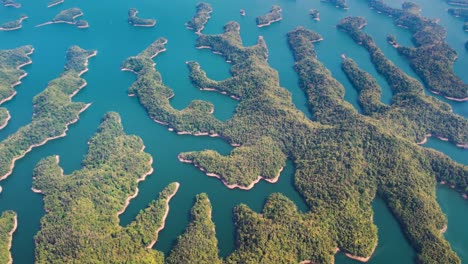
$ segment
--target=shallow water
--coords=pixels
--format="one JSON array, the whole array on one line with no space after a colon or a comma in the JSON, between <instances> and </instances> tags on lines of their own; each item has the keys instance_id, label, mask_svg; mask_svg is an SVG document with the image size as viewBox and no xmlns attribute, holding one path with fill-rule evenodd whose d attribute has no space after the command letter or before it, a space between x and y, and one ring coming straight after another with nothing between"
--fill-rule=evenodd
<instances>
[{"instance_id":1,"label":"shallow water","mask_svg":"<svg viewBox=\"0 0 468 264\"><path fill-rule=\"evenodd\" d=\"M129 223L169 182L177 181L181 183L179 191L170 204L170 210L165 229L161 232L155 248L167 253L188 222L190 209L196 194L206 191L211 199L221 255L226 257L234 248L234 227L232 223L232 207L243 202L259 212L266 197L275 192L281 192L293 200L303 212L308 208L293 186L293 165L289 163L276 184L261 182L250 191L228 190L216 179L207 177L191 165L181 163L176 159L179 152L210 148L227 155L232 148L220 139L205 137L179 136L150 120L135 98L127 97L127 89L136 78L132 73L120 71L120 64L125 58L137 54L158 37L168 38L167 51L156 58L157 69L161 72L164 82L176 92L171 104L180 109L194 99L202 99L215 104L215 116L222 120L230 118L238 102L219 94L199 91L190 84L185 60L197 60L210 77L220 80L229 77L229 65L220 57L206 50L194 49L196 35L183 26L195 12L196 1L190 0L162 1L158 0L124 1L67 0L64 4L47 9L47 1L22 0L23 7L19 9L0 7L0 23L15 19L21 14L27 14L30 18L23 22L23 29L13 32L0 32L0 50L28 44L34 45L33 64L25 67L28 75L17 88L18 94L13 100L4 104L10 111L12 119L7 127L0 131L0 141L31 120L32 98L46 87L47 83L62 72L66 48L75 44L87 49L98 49L98 55L90 60L90 71L82 76L89 84L75 97L73 101L91 102L92 106L80 116L80 120L70 128L66 137L52 141L34 150L18 161L12 175L0 183L4 190L0 197L0 212L11 209L18 213L19 226L14 235L12 254L16 263L32 263L34 259L34 235L38 231L40 219L43 215L42 196L31 192L32 170L39 160L50 155L60 154L60 163L67 173L80 168L80 163L87 150L87 141L94 134L102 116L108 111L117 111L121 116L126 132L143 138L148 153L153 155L155 172L139 185L140 192L121 217L121 224ZM400 43L411 46L411 35L404 29L394 26L391 19L369 10L365 0L352 0L348 11L340 10L326 3L307 0L290 1L254 0L224 1L210 1L214 11L204 33L211 34L220 33L224 24L232 19L241 23L241 32L245 45L254 45L259 35L264 36L270 52L270 65L279 72L281 85L289 90L297 107L308 115L305 96L297 85L298 78L293 69L294 61L287 44L286 33L300 25L316 31L324 37L324 41L316 45L319 59L346 88L345 99L358 109L356 93L339 67L342 53L356 60L359 65L377 78L383 89L382 102L390 102L391 92L382 77L377 74L365 50L356 44L345 34L337 30L335 26L341 18L350 15L364 16L368 21L366 29L389 58L407 73L416 77L405 59L401 58L385 40L387 33L396 35ZM396 221L381 200L377 199L373 204L376 223L379 229L379 245L370 263L395 263L396 257L399 263L411 263L415 254L404 237ZM455 192L442 186L437 192L439 202L449 221L446 237L464 262L468 262L468 228L463 224L467 217L467 203ZM448 42L460 53L454 69L468 83L468 55L462 46L468 37L461 29L462 22L444 12L448 6L441 0L418 0L425 15L441 19L441 23L448 28ZM81 8L91 28L80 30L68 25L51 25L39 28L33 27L50 19L60 10L76 6ZM436 139L430 139L426 146L440 150L459 162L468 164L468 152ZM258 29L255 24L255 17L268 12L272 4L279 4L283 10L283 20L268 27ZM158 19L156 28L134 28L127 24L127 10L132 7L139 8L141 17ZM457 113L468 117L468 104L449 102ZM307 14L312 7L321 12L321 22L315 22ZM337 263L353 262L338 253ZM245 9L247 14L244 18L239 15L239 9Z\"/></svg>"}]
</instances>

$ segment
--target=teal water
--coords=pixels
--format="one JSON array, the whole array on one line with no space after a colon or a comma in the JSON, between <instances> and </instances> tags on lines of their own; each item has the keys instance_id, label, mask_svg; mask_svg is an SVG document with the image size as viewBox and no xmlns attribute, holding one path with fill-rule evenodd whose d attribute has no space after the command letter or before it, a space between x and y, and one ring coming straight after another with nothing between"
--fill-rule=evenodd
<instances>
[{"instance_id":1,"label":"teal water","mask_svg":"<svg viewBox=\"0 0 468 264\"><path fill-rule=\"evenodd\" d=\"M31 120L32 98L46 87L47 83L61 73L66 49L75 43L86 49L98 49L98 55L90 60L90 71L83 76L89 84L73 100L91 102L92 106L80 116L80 120L70 128L66 137L52 141L41 147L35 149L17 163L13 174L0 184L5 190L0 196L0 212L11 209L18 213L19 227L14 236L12 254L16 263L34 263L34 234L38 231L40 219L43 215L42 197L31 192L32 170L40 159L50 155L60 154L60 163L68 173L80 168L80 163L87 150L87 141L94 133L103 115L108 111L120 112L127 133L139 135L154 158L155 172L140 184L140 195L133 200L121 219L123 225L129 223L140 209L144 208L170 182L177 181L181 183L180 190L170 203L171 208L166 225L155 247L167 253L176 239L185 229L194 197L197 193L207 192L213 205L213 218L216 224L221 256L227 256L234 248L234 227L232 223L232 207L243 202L259 213L266 197L273 192L281 192L293 200L302 212L308 209L293 187L293 165L289 162L277 184L261 182L250 191L228 190L217 180L206 176L192 166L178 162L177 153L208 148L227 154L232 148L220 139L205 137L180 136L169 132L166 128L151 121L136 99L127 96L127 90L136 77L132 73L120 72L120 63L126 58L138 53L157 38L162 36L168 39L167 51L156 58L157 67L165 83L176 92L171 104L181 109L194 99L202 99L215 104L215 116L222 120L230 118L238 102L218 94L199 91L190 84L185 60L197 60L210 77L220 80L229 77L229 65L220 57L194 47L196 35L184 27L184 23L194 15L196 0L162 1L158 0L116 1L67 0L64 4L48 9L46 1L22 0L22 9L0 8L0 22L16 19L22 13L31 17L23 23L23 29L13 32L0 32L0 50L27 44L33 45L36 50L32 56L33 64L24 68L29 74L17 88L18 94L13 100L3 105L11 111L12 119L7 127L0 131L0 141ZM335 26L341 18L350 15L364 16L369 21L366 30L392 61L410 75L416 77L405 59L401 58L385 39L387 33L396 35L400 43L411 46L411 36L406 30L394 26L391 19L369 10L365 0L352 0L348 11L339 10L331 5L317 1L303 0L294 1L250 0L228 1L211 1L214 11L204 33L211 34L220 33L225 22L236 19L241 25L241 33L246 45L253 45L260 34L264 36L270 51L270 64L279 72L281 85L289 90L297 107L307 115L306 99L297 84L297 76L293 69L294 62L288 47L285 34L299 25L315 30L324 37L324 41L316 45L319 59L346 88L345 99L358 109L356 93L340 69L340 54L344 53L377 78L383 89L382 102L390 102L391 92L383 79L376 72L365 50L356 44L345 34L336 30ZM414 252L405 239L396 221L381 200L377 199L373 204L375 221L379 229L379 244L371 263L409 263L413 262ZM455 192L442 186L437 192L439 202L449 221L449 227L445 235L464 262L468 262L468 229L464 221L467 217L467 203ZM462 45L468 37L461 29L461 21L445 14L447 6L443 0L419 0L425 15L441 19L441 23L448 28L448 42L460 53L454 69L468 83L468 55ZM68 25L54 25L38 28L33 27L50 19L60 10L75 6L82 9L90 25L90 29L80 30ZM255 17L267 12L274 3L283 7L283 21L260 29L255 26ZM440 150L459 162L467 164L468 152L436 139L430 139L426 146ZM132 7L139 8L142 17L158 19L156 28L133 28L126 23L127 10ZM468 104L449 102L456 113L468 117ZM307 14L312 7L321 11L321 22L315 22ZM353 262L338 254L337 263ZM242 18L238 13L241 8L246 10L247 16Z\"/></svg>"}]
</instances>

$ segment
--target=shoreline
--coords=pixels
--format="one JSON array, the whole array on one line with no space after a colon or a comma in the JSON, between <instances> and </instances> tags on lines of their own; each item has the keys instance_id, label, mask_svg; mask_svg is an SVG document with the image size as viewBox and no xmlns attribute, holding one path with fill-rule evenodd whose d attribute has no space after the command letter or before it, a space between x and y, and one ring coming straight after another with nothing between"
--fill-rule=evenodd
<instances>
[{"instance_id":1,"label":"shoreline","mask_svg":"<svg viewBox=\"0 0 468 264\"><path fill-rule=\"evenodd\" d=\"M170 209L169 203L171 199L175 196L178 191L180 185L177 181L176 183L176 187L172 194L169 195L166 200L166 208L165 213L162 219L161 220L161 225L156 231L156 236L158 237L160 231L164 229L166 220ZM147 247L147 249L149 249L153 248L153 247L157 241L157 239L156 237Z\"/></svg>"},{"instance_id":2,"label":"shoreline","mask_svg":"<svg viewBox=\"0 0 468 264\"><path fill-rule=\"evenodd\" d=\"M9 259L8 264L12 264L13 262L12 256L10 251L12 246L13 236L13 235L16 230L18 226L17 214L15 212L14 221L14 225L12 229L9 233L9 245L8 243Z\"/></svg>"},{"instance_id":3,"label":"shoreline","mask_svg":"<svg viewBox=\"0 0 468 264\"><path fill-rule=\"evenodd\" d=\"M183 163L188 163L192 164L201 171L205 173L206 176L210 177L214 177L220 180L227 188L232 189L238 188L239 189L244 190L248 190L252 189L255 185L255 184L259 183L262 179L268 182L273 184L277 182L278 181L282 171L283 171L284 167L281 167L277 174L274 178L270 179L260 175L253 181L247 186L244 186L236 184L230 184L220 175L215 173L211 173L207 172L207 170L196 163L190 160L188 160L181 158L179 154L178 156L178 160Z\"/></svg>"},{"instance_id":4,"label":"shoreline","mask_svg":"<svg viewBox=\"0 0 468 264\"><path fill-rule=\"evenodd\" d=\"M426 134L424 139L422 141L418 142L415 143L418 145L423 145L428 142L428 138L435 136L437 138L442 141L449 142L449 139L444 137L432 135L431 133L427 134ZM453 144L457 147L464 149L468 149L468 143L464 144L452 142L450 141Z\"/></svg>"},{"instance_id":5,"label":"shoreline","mask_svg":"<svg viewBox=\"0 0 468 264\"><path fill-rule=\"evenodd\" d=\"M270 26L271 24L282 20L283 19L282 17L277 19L272 20L267 23L262 24L258 24L257 27L259 28L267 26Z\"/></svg>"},{"instance_id":6,"label":"shoreline","mask_svg":"<svg viewBox=\"0 0 468 264\"><path fill-rule=\"evenodd\" d=\"M153 167L152 166L153 162L153 158L150 154L151 157L149 161L150 170L148 171L139 178L136 181L137 186L136 187L135 192L134 194L127 197L124 204L123 208L119 211L118 211L116 216L119 223L119 220L120 222L119 216L125 212L130 203L130 201L138 196L139 192L138 184L143 181L146 180L147 176L151 175L154 171ZM146 146L143 146L141 151L144 151L145 147Z\"/></svg>"},{"instance_id":7,"label":"shoreline","mask_svg":"<svg viewBox=\"0 0 468 264\"><path fill-rule=\"evenodd\" d=\"M11 116L9 111L7 109L7 117L2 125L1 123L0 126L0 130L1 130L7 126L9 121L11 120Z\"/></svg>"},{"instance_id":8,"label":"shoreline","mask_svg":"<svg viewBox=\"0 0 468 264\"><path fill-rule=\"evenodd\" d=\"M65 0L60 0L60 1L50 4L47 6L48 8L58 5L65 2L63 1Z\"/></svg>"}]
</instances>

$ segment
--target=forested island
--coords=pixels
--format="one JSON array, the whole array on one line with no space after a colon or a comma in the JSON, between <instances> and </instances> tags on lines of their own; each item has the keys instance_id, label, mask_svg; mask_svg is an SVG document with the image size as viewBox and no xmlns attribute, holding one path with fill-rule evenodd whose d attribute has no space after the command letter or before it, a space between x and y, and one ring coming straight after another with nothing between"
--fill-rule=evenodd
<instances>
[{"instance_id":1,"label":"forested island","mask_svg":"<svg viewBox=\"0 0 468 264\"><path fill-rule=\"evenodd\" d=\"M338 8L347 9L349 9L349 7L346 1L347 0L321 0L321 1L330 3L334 5Z\"/></svg>"},{"instance_id":2,"label":"forested island","mask_svg":"<svg viewBox=\"0 0 468 264\"><path fill-rule=\"evenodd\" d=\"M201 34L201 32L204 28L204 26L210 18L210 14L212 13L212 9L210 4L202 2L197 4L196 8L196 12L192 19L185 24L187 28L194 31L198 34Z\"/></svg>"},{"instance_id":3,"label":"forested island","mask_svg":"<svg viewBox=\"0 0 468 264\"><path fill-rule=\"evenodd\" d=\"M10 50L0 50L0 106L7 101L11 100L16 94L14 87L20 84L22 78L26 77L27 73L23 70L21 68L32 63L32 61L29 57L35 50L30 46L23 46L18 48ZM4 128L7 124L10 118L10 114L6 108L0 107L0 129Z\"/></svg>"},{"instance_id":4,"label":"forested island","mask_svg":"<svg viewBox=\"0 0 468 264\"><path fill-rule=\"evenodd\" d=\"M21 28L22 28L22 22L28 18L26 15L22 15L19 19L13 21L7 22L1 25L0 26L0 30L5 31L10 31L17 30Z\"/></svg>"},{"instance_id":5,"label":"forested island","mask_svg":"<svg viewBox=\"0 0 468 264\"><path fill-rule=\"evenodd\" d=\"M89 26L88 22L84 20L77 20L77 18L82 16L84 15L80 8L71 8L62 11L58 14L50 21L38 25L35 27L39 27L51 24L65 23L66 24L74 25L78 28L88 28Z\"/></svg>"},{"instance_id":6,"label":"forested island","mask_svg":"<svg viewBox=\"0 0 468 264\"><path fill-rule=\"evenodd\" d=\"M2 0L2 4L6 7L10 7L19 8L21 7L21 4L16 2L13 0Z\"/></svg>"},{"instance_id":7,"label":"forested island","mask_svg":"<svg viewBox=\"0 0 468 264\"><path fill-rule=\"evenodd\" d=\"M16 214L12 211L4 211L0 216L0 263L6 263L11 264L12 260L10 252L12 241L12 236L15 231L17 227L17 218Z\"/></svg>"},{"instance_id":8,"label":"forested island","mask_svg":"<svg viewBox=\"0 0 468 264\"><path fill-rule=\"evenodd\" d=\"M128 12L128 23L131 25L139 27L154 27L156 24L156 20L154 19L144 19L137 16L138 12L138 10L134 8L131 8Z\"/></svg>"},{"instance_id":9,"label":"forested island","mask_svg":"<svg viewBox=\"0 0 468 264\"><path fill-rule=\"evenodd\" d=\"M399 9L393 8L387 5L381 0L368 0L370 6L375 10L391 17L396 25L406 28L413 34L412 39L416 47L411 47L397 46L398 52L410 61L410 65L423 81L431 92L442 95L448 99L458 101L468 101L468 84L466 84L453 72L453 64L457 57L457 53L445 42L446 30L434 20L426 18L417 13L414 13L405 9Z\"/></svg>"},{"instance_id":10,"label":"forested island","mask_svg":"<svg viewBox=\"0 0 468 264\"><path fill-rule=\"evenodd\" d=\"M311 9L309 12L309 14L314 20L319 21L320 21L320 15L319 11L315 9Z\"/></svg>"},{"instance_id":11,"label":"forested island","mask_svg":"<svg viewBox=\"0 0 468 264\"><path fill-rule=\"evenodd\" d=\"M36 263L64 263L72 261L82 263L164 263L163 253L151 249L163 227L169 208L169 201L178 191L178 183L171 183L159 194L159 198L151 202L145 210L140 211L133 222L123 227L119 225L118 214L124 211L137 189L138 182L144 180L146 176L152 173L152 157L144 151L144 146L140 137L125 135L118 113L108 113L103 119L98 131L90 140L88 153L82 162L83 168L68 175L63 175L63 171L58 164L58 157L50 157L40 161L34 171L33 191L43 194L46 214L41 220L41 229L35 237L36 249Z\"/></svg>"},{"instance_id":12,"label":"forested island","mask_svg":"<svg viewBox=\"0 0 468 264\"><path fill-rule=\"evenodd\" d=\"M320 35L300 27L287 35L295 60L295 67L300 79L300 84L307 96L314 122L294 107L290 93L280 86L277 72L268 65L268 50L262 37L255 46L243 47L239 24L232 22L225 25L223 34L213 35L200 34L196 44L197 48L207 48L231 62L232 77L221 81L211 80L196 62L188 62L192 82L199 89L219 92L239 101L234 115L224 123L214 118L212 104L196 100L183 110L175 110L168 101L174 94L163 82L151 59L155 52L145 51L123 63L123 68L137 73L137 79L128 92L138 97L151 119L180 134L219 136L235 147L227 157L210 150L180 153L179 160L192 163L207 175L219 178L227 187L249 189L262 178L274 183L288 158L295 163L295 185L311 210L303 215L293 211L287 200L279 196L271 198L271 206L266 206L263 216L247 215L248 207L241 207L236 218L238 249L226 259L235 262L276 263L309 261L313 263L333 263L333 256L338 248L353 259L366 260L372 255L377 243L377 229L373 223L371 202L377 195L381 196L400 222L404 231L414 246L422 263L459 263L460 261L440 232L446 225L446 219L435 199L435 188L437 181L445 181L463 193L468 191L466 179L467 167L454 162L439 152L419 147L410 132L398 133L388 127L388 122L359 114L344 98L344 88L317 59L311 44L322 39ZM449 112L447 105L436 100L428 99L435 109L444 113ZM466 145L466 132L461 131L460 142ZM270 160L267 169L262 162L262 154ZM400 105L410 108L412 101L401 101ZM279 218L274 214L282 208L286 208ZM305 244L314 250L304 252ZM271 237L272 230L283 230ZM160 49L161 40L155 42ZM290 212L290 218L285 217Z\"/></svg>"},{"instance_id":13,"label":"forested island","mask_svg":"<svg viewBox=\"0 0 468 264\"><path fill-rule=\"evenodd\" d=\"M345 59L342 67L351 82L360 93L359 102L362 107L364 114L369 115L386 123L388 129L394 129L394 134L401 134L415 142L426 143L426 136L434 136L444 140L448 140L461 147L468 148L468 121L462 117L453 113L450 106L430 96L425 96L423 85L413 78L407 75L390 61L376 45L371 36L360 31L366 23L365 19L360 17L348 17L339 22L338 28L349 34L355 42L364 46L370 54L371 59L377 70L386 80L393 92L392 104L388 106L380 102L381 89L376 80L370 75L364 72L350 59Z\"/></svg>"},{"instance_id":14,"label":"forested island","mask_svg":"<svg viewBox=\"0 0 468 264\"><path fill-rule=\"evenodd\" d=\"M65 0L51 0L48 4L47 8L48 6L48 8L64 3Z\"/></svg>"},{"instance_id":15,"label":"forested island","mask_svg":"<svg viewBox=\"0 0 468 264\"><path fill-rule=\"evenodd\" d=\"M87 71L88 59L96 54L96 51L92 51L84 50L77 46L73 46L67 50L64 71L61 76L49 83L46 89L34 97L33 102L33 115L30 123L20 128L0 143L0 181L8 177L13 172L15 161L25 156L32 148L40 146L51 140L65 136L69 125L75 123L78 119L80 113L87 109L91 105L79 102L72 102L71 98L88 84L80 76Z\"/></svg>"},{"instance_id":16,"label":"forested island","mask_svg":"<svg viewBox=\"0 0 468 264\"><path fill-rule=\"evenodd\" d=\"M258 16L256 19L256 23L258 27L261 27L268 26L275 22L282 20L282 10L280 6L276 5L273 5L269 13L265 14L266 15Z\"/></svg>"}]
</instances>

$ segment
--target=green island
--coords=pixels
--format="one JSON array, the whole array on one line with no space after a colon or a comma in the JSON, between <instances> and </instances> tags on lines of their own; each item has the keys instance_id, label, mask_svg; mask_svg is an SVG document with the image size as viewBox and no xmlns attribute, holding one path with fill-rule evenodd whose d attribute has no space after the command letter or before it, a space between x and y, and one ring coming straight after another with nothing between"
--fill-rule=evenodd
<instances>
[{"instance_id":1,"label":"green island","mask_svg":"<svg viewBox=\"0 0 468 264\"><path fill-rule=\"evenodd\" d=\"M257 216L247 215L245 210L239 210L236 220L238 249L226 259L233 262L276 263L309 261L313 263L333 263L333 256L338 249L352 258L365 261L370 258L377 244L377 227L373 224L371 203L377 194L382 197L399 222L417 252L420 263L461 263L441 233L447 224L446 219L435 199L435 187L438 181L445 182L463 193L468 192L467 167L456 163L443 154L418 146L410 132L395 134L396 129L388 129L388 122L360 114L344 99L344 88L317 59L312 43L321 40L322 36L301 27L287 34L293 52L300 85L306 94L313 120L309 119L293 105L291 94L280 86L278 73L268 65L268 49L262 37L255 46L245 47L242 43L239 24L230 21L224 28L224 33L216 35L200 34L195 47L210 49L230 62L232 77L221 81L210 80L197 62L188 62L192 83L199 89L218 92L239 101L234 116L223 123L213 117L213 106L203 101L194 101L184 110L175 110L168 100L174 96L171 89L164 85L152 59L162 48L163 40L158 40L137 56L128 58L121 67L137 74L137 79L129 89L129 94L137 97L151 119L180 134L219 136L235 147L227 157L210 150L181 153L178 160L192 163L209 176L217 177L229 188L249 189L262 179L274 182L288 158L295 163L295 186L311 209L301 217L291 211L293 221L283 221L274 217L275 210L286 208L280 215L289 214L291 206L278 197L271 197L271 215ZM276 230L285 230L270 239L272 221ZM261 161L262 154L270 158L268 170ZM433 104L443 111L447 105L434 100ZM305 253L304 244L313 246L313 250ZM245 225L238 224L245 217ZM401 101L402 105L412 103Z\"/></svg>"},{"instance_id":2,"label":"green island","mask_svg":"<svg viewBox=\"0 0 468 264\"><path fill-rule=\"evenodd\" d=\"M320 14L318 10L316 9L312 9L309 11L309 15L316 21L320 21Z\"/></svg>"},{"instance_id":3,"label":"green island","mask_svg":"<svg viewBox=\"0 0 468 264\"><path fill-rule=\"evenodd\" d=\"M256 20L257 27L263 27L268 26L275 22L282 20L282 10L280 6L276 5L274 5L268 13L264 15L260 16L257 17Z\"/></svg>"},{"instance_id":4,"label":"green island","mask_svg":"<svg viewBox=\"0 0 468 264\"><path fill-rule=\"evenodd\" d=\"M18 19L13 21L7 22L1 25L0 26L0 30L3 31L10 31L17 30L21 28L22 28L22 22L28 18L28 16L24 15L23 15Z\"/></svg>"},{"instance_id":5,"label":"green island","mask_svg":"<svg viewBox=\"0 0 468 264\"><path fill-rule=\"evenodd\" d=\"M447 3L453 5L464 6L468 6L468 0L447 0Z\"/></svg>"},{"instance_id":6,"label":"green island","mask_svg":"<svg viewBox=\"0 0 468 264\"><path fill-rule=\"evenodd\" d=\"M12 264L12 258L10 252L11 245L12 241L12 237L17 227L17 218L16 214L12 211L4 211L0 216L0 263L5 263Z\"/></svg>"},{"instance_id":7,"label":"green island","mask_svg":"<svg viewBox=\"0 0 468 264\"><path fill-rule=\"evenodd\" d=\"M411 12L411 10L393 8L387 5L381 0L368 0L370 6L377 11L391 17L396 25L406 28L412 33L412 37L415 47L409 47L399 46L396 48L400 54L409 60L412 68L423 81L430 91L436 94L439 94L450 100L461 101L468 101L468 84L466 84L454 73L453 68L454 61L457 59L457 53L445 42L446 30L434 20L422 16L418 13Z\"/></svg>"},{"instance_id":8,"label":"green island","mask_svg":"<svg viewBox=\"0 0 468 264\"><path fill-rule=\"evenodd\" d=\"M62 11L58 14L50 21L38 25L35 27L41 27L46 25L63 23L67 24L74 25L78 28L82 29L84 28L88 28L89 26L88 22L84 20L77 20L77 18L82 16L84 15L80 8L71 8Z\"/></svg>"},{"instance_id":9,"label":"green island","mask_svg":"<svg viewBox=\"0 0 468 264\"><path fill-rule=\"evenodd\" d=\"M156 24L156 20L154 19L146 19L140 18L137 16L138 12L138 10L134 8L130 8L128 12L128 23L131 25L139 27L154 27Z\"/></svg>"},{"instance_id":10,"label":"green island","mask_svg":"<svg viewBox=\"0 0 468 264\"><path fill-rule=\"evenodd\" d=\"M201 32L204 28L205 25L208 21L212 12L212 8L210 4L202 2L196 5L196 12L195 14L190 21L186 22L185 26L189 29L194 31L198 34L201 34Z\"/></svg>"},{"instance_id":11,"label":"green island","mask_svg":"<svg viewBox=\"0 0 468 264\"><path fill-rule=\"evenodd\" d=\"M347 0L321 0L321 1L330 3L334 5L338 8L341 8L347 10L345 9L349 9L349 7L346 1Z\"/></svg>"},{"instance_id":12,"label":"green island","mask_svg":"<svg viewBox=\"0 0 468 264\"><path fill-rule=\"evenodd\" d=\"M21 7L21 4L16 2L13 0L2 0L2 4L6 7L10 7L19 8Z\"/></svg>"},{"instance_id":13,"label":"green island","mask_svg":"<svg viewBox=\"0 0 468 264\"><path fill-rule=\"evenodd\" d=\"M159 194L159 198L151 202L146 209L140 211L133 222L123 227L119 225L118 215L123 213L130 200L138 194L138 182L144 180L152 171L152 156L144 152L144 143L139 137L126 135L123 130L119 114L111 112L105 115L97 132L90 140L88 153L82 162L83 166L81 170L75 171L69 175L63 175L57 156L45 158L38 163L34 171L33 191L43 194L46 214L41 220L41 229L35 237L36 249L36 263L163 263L163 254L152 249L160 231L164 228L164 223L169 211L169 202L178 190L178 183L171 183Z\"/></svg>"},{"instance_id":14,"label":"green island","mask_svg":"<svg viewBox=\"0 0 468 264\"><path fill-rule=\"evenodd\" d=\"M370 54L371 60L380 74L384 76L393 93L391 106L381 103L381 88L373 77L359 68L353 60L345 58L342 67L350 81L359 92L359 102L362 107L364 114L369 115L385 123L387 128L394 129L394 134L404 134L404 137L423 145L429 136L434 136L444 140L448 140L460 147L468 148L468 121L462 117L453 113L449 105L423 93L424 87L415 79L407 75L390 61L377 46L371 36L360 31L366 23L365 19L360 17L348 17L340 21L338 28L349 34L355 42L363 45Z\"/></svg>"},{"instance_id":15,"label":"green island","mask_svg":"<svg viewBox=\"0 0 468 264\"><path fill-rule=\"evenodd\" d=\"M221 264L223 263L222 259L218 256L218 243L216 237L215 226L211 218L211 214L212 210L210 201L205 192L196 196L196 200L191 212L191 220L184 234L179 237L177 243L172 250L164 263L170 264L191 263L206 263Z\"/></svg>"},{"instance_id":16,"label":"green island","mask_svg":"<svg viewBox=\"0 0 468 264\"><path fill-rule=\"evenodd\" d=\"M65 0L53 0L49 1L49 2L47 6L48 8L64 3Z\"/></svg>"},{"instance_id":17,"label":"green island","mask_svg":"<svg viewBox=\"0 0 468 264\"><path fill-rule=\"evenodd\" d=\"M80 102L72 102L72 97L88 84L80 76L88 70L87 66L89 58L95 56L98 52L92 51L84 50L77 46L73 46L67 50L65 68L61 76L51 81L48 85L46 89L34 97L33 102L33 115L30 123L20 128L0 143L0 181L6 179L13 171L15 162L23 157L34 148L43 145L50 140L65 136L69 125L78 121L79 114L87 109L91 105Z\"/></svg>"},{"instance_id":18,"label":"green island","mask_svg":"<svg viewBox=\"0 0 468 264\"><path fill-rule=\"evenodd\" d=\"M23 70L21 68L32 63L32 61L29 57L34 51L33 46L23 46L18 48L10 50L0 50L0 106L7 101L11 100L16 94L14 87L21 84L21 79L27 76L27 73ZM10 114L6 108L0 107L0 129L3 129L7 124L10 118Z\"/></svg>"}]
</instances>

